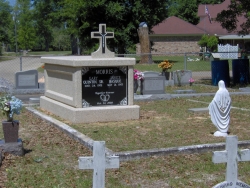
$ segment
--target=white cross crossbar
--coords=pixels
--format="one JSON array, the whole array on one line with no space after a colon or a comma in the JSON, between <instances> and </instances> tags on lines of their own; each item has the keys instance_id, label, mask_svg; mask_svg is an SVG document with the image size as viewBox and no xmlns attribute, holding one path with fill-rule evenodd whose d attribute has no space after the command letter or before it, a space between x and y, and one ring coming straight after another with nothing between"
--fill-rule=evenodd
<instances>
[{"instance_id":1,"label":"white cross crossbar","mask_svg":"<svg viewBox=\"0 0 250 188\"><path fill-rule=\"evenodd\" d=\"M226 181L223 182L214 186L214 188L218 188L223 187L228 188L226 187L241 188L250 188L250 186L238 180L238 173L237 162L240 161L250 161L250 151L249 149L239 150L238 152L238 137L236 136L227 136L226 139L226 150L224 151L215 151L213 155L212 160L214 163L227 163L226 174Z\"/></svg>"},{"instance_id":2,"label":"white cross crossbar","mask_svg":"<svg viewBox=\"0 0 250 188\"><path fill-rule=\"evenodd\" d=\"M105 156L105 142L103 141L94 141L93 150L93 157L79 157L79 169L94 169L93 176L93 188L104 188L105 186L105 169L118 168L119 168L119 156Z\"/></svg>"}]
</instances>

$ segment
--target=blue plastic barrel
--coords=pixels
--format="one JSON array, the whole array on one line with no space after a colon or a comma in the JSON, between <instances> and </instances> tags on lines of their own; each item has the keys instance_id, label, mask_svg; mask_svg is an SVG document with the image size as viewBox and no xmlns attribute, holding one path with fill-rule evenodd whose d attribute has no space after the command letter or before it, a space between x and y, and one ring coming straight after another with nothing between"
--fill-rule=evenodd
<instances>
[{"instance_id":1,"label":"blue plastic barrel","mask_svg":"<svg viewBox=\"0 0 250 188\"><path fill-rule=\"evenodd\" d=\"M232 66L233 82L235 84L248 84L249 82L249 59L236 59L232 60Z\"/></svg>"},{"instance_id":2,"label":"blue plastic barrel","mask_svg":"<svg viewBox=\"0 0 250 188\"><path fill-rule=\"evenodd\" d=\"M218 82L221 80L223 80L226 86L229 86L230 84L229 67L228 60L213 60L215 61L211 61L212 78L212 85L217 86L218 86Z\"/></svg>"}]
</instances>

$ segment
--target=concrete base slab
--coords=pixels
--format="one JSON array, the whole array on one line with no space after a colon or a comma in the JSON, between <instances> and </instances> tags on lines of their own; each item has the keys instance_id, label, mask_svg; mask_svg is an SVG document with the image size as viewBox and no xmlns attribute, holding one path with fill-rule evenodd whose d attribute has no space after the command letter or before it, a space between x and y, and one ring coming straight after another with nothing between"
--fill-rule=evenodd
<instances>
[{"instance_id":1,"label":"concrete base slab","mask_svg":"<svg viewBox=\"0 0 250 188\"><path fill-rule=\"evenodd\" d=\"M165 86L174 86L174 80L166 80L165 82Z\"/></svg>"},{"instance_id":2,"label":"concrete base slab","mask_svg":"<svg viewBox=\"0 0 250 188\"><path fill-rule=\"evenodd\" d=\"M43 95L40 99L40 106L41 108L50 112L67 120L68 120L73 123L80 123L101 122L123 121L126 120L139 119L140 113L139 115L140 108L138 105L124 106L107 106L93 107L79 108L75 108L44 96Z\"/></svg>"},{"instance_id":3,"label":"concrete base slab","mask_svg":"<svg viewBox=\"0 0 250 188\"><path fill-rule=\"evenodd\" d=\"M29 98L29 104L39 104L40 102L40 98Z\"/></svg>"},{"instance_id":4,"label":"concrete base slab","mask_svg":"<svg viewBox=\"0 0 250 188\"><path fill-rule=\"evenodd\" d=\"M196 113L208 113L209 111L208 107L204 107L206 108L193 108L187 109L190 111Z\"/></svg>"},{"instance_id":5,"label":"concrete base slab","mask_svg":"<svg viewBox=\"0 0 250 188\"><path fill-rule=\"evenodd\" d=\"M229 135L227 133L223 133L219 131L216 131L214 134L215 137L227 137Z\"/></svg>"},{"instance_id":6,"label":"concrete base slab","mask_svg":"<svg viewBox=\"0 0 250 188\"><path fill-rule=\"evenodd\" d=\"M174 92L178 94L189 93L195 93L195 90L190 90L192 89L188 90L175 90Z\"/></svg>"},{"instance_id":7,"label":"concrete base slab","mask_svg":"<svg viewBox=\"0 0 250 188\"><path fill-rule=\"evenodd\" d=\"M14 155L23 156L24 154L23 144L21 139L18 139L18 142L5 143L5 141L4 140L0 140L0 150L2 150L2 153L9 153Z\"/></svg>"}]
</instances>

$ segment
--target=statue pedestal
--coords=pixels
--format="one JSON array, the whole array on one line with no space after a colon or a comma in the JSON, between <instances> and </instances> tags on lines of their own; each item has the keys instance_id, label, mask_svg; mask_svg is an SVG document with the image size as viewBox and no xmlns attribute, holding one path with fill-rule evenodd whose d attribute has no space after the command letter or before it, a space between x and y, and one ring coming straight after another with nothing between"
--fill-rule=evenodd
<instances>
[{"instance_id":1,"label":"statue pedestal","mask_svg":"<svg viewBox=\"0 0 250 188\"><path fill-rule=\"evenodd\" d=\"M216 131L214 134L214 136L219 137L227 137L229 135L227 133L223 133L219 131Z\"/></svg>"}]
</instances>

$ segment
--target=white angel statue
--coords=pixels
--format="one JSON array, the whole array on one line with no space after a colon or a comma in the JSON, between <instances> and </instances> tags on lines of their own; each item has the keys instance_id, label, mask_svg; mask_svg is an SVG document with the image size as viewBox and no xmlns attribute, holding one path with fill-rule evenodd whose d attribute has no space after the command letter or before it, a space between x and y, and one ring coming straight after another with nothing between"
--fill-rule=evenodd
<instances>
[{"instance_id":1,"label":"white angel statue","mask_svg":"<svg viewBox=\"0 0 250 188\"><path fill-rule=\"evenodd\" d=\"M209 107L209 113L211 117L212 122L216 127L219 130L214 133L214 136L222 136L226 137L228 132L230 119L231 99L228 91L225 87L225 85L224 81L220 80L218 84L219 88L210 104L209 103L208 109Z\"/></svg>"}]
</instances>

